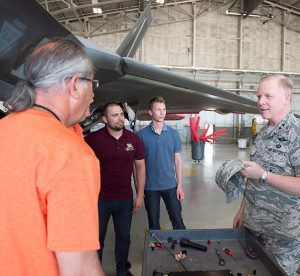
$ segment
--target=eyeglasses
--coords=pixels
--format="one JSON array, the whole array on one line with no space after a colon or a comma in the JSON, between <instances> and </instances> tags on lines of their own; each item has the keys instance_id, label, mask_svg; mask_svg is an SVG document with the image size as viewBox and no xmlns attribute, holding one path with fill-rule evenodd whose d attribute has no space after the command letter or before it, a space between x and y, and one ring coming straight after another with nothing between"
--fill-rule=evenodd
<instances>
[{"instance_id":1,"label":"eyeglasses","mask_svg":"<svg viewBox=\"0 0 300 276\"><path fill-rule=\"evenodd\" d=\"M99 86L99 81L97 80L92 79L88 78L79 77L80 80L90 81L92 84L93 91L94 90L96 90Z\"/></svg>"}]
</instances>

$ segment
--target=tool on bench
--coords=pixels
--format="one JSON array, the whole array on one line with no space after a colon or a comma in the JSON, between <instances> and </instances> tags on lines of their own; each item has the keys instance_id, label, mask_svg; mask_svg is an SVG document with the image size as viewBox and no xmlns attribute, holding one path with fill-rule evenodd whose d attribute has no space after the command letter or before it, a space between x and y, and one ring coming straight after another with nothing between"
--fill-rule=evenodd
<instances>
[{"instance_id":1,"label":"tool on bench","mask_svg":"<svg viewBox=\"0 0 300 276\"><path fill-rule=\"evenodd\" d=\"M207 247L200 244L195 243L190 241L190 240L185 238L181 238L180 241L180 245L184 247L192 247L202 251L207 251Z\"/></svg>"},{"instance_id":2,"label":"tool on bench","mask_svg":"<svg viewBox=\"0 0 300 276\"><path fill-rule=\"evenodd\" d=\"M179 261L187 257L187 253L186 250L181 250L183 251L179 251L177 255L175 255L175 259L178 261Z\"/></svg>"},{"instance_id":3,"label":"tool on bench","mask_svg":"<svg viewBox=\"0 0 300 276\"><path fill-rule=\"evenodd\" d=\"M156 247L165 248L165 247L162 243L158 242L155 242L154 244Z\"/></svg>"},{"instance_id":4,"label":"tool on bench","mask_svg":"<svg viewBox=\"0 0 300 276\"><path fill-rule=\"evenodd\" d=\"M152 248L152 251L154 251L155 244L152 242L151 241L148 245L148 247Z\"/></svg>"},{"instance_id":5,"label":"tool on bench","mask_svg":"<svg viewBox=\"0 0 300 276\"><path fill-rule=\"evenodd\" d=\"M233 258L237 261L237 260L233 255L233 254L228 248L224 248L223 251L225 251L225 253L229 256Z\"/></svg>"},{"instance_id":6,"label":"tool on bench","mask_svg":"<svg viewBox=\"0 0 300 276\"><path fill-rule=\"evenodd\" d=\"M245 240L241 240L239 241L242 246L245 253L249 258L253 259L257 259L258 257L254 251L248 244Z\"/></svg>"},{"instance_id":7,"label":"tool on bench","mask_svg":"<svg viewBox=\"0 0 300 276\"><path fill-rule=\"evenodd\" d=\"M151 234L151 236L154 238L162 245L165 247L161 247L165 249L169 252L169 253L175 257L176 260L176 256L168 247L164 246L163 242L149 229L146 230ZM182 260L179 260L179 261L184 269L186 270L184 271L188 271L184 264L183 264Z\"/></svg>"},{"instance_id":8,"label":"tool on bench","mask_svg":"<svg viewBox=\"0 0 300 276\"><path fill-rule=\"evenodd\" d=\"M216 253L219 259L219 265L224 266L225 264L225 260L222 258L220 250L219 251L216 247Z\"/></svg>"},{"instance_id":9,"label":"tool on bench","mask_svg":"<svg viewBox=\"0 0 300 276\"><path fill-rule=\"evenodd\" d=\"M177 242L176 240L173 240L173 242L171 246L171 249L174 250L175 250L175 249Z\"/></svg>"}]
</instances>

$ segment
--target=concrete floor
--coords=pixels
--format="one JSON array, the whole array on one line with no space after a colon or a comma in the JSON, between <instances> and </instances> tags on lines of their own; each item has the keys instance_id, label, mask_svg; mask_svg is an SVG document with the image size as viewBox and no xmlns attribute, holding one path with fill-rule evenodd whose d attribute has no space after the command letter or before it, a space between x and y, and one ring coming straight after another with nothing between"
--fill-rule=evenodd
<instances>
[{"instance_id":1,"label":"concrete floor","mask_svg":"<svg viewBox=\"0 0 300 276\"><path fill-rule=\"evenodd\" d=\"M182 156L183 162L183 187L185 194L185 199L182 203L182 216L187 229L206 229L231 228L234 217L240 205L241 197L229 204L226 203L224 193L215 183L215 173L225 160L238 156L241 160L249 160L249 149L239 149L238 145L229 144L206 144L205 147L204 159L199 163L194 163L191 156L191 144L183 144ZM147 215L144 206L141 211L133 216L131 231L131 245L130 249L129 260L132 264L131 273L137 276L141 275L144 243L144 229L148 227ZM111 219L105 242L105 248L103 254L103 268L107 276L111 276L116 275L115 271L114 248L115 241L112 221ZM161 226L165 229L172 229L163 200L161 203Z\"/></svg>"}]
</instances>

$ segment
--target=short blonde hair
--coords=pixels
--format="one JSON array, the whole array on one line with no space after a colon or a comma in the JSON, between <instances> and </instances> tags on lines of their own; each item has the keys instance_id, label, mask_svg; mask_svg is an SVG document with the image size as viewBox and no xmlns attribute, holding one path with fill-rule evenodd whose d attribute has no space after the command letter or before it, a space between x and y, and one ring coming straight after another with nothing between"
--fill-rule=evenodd
<instances>
[{"instance_id":1,"label":"short blonde hair","mask_svg":"<svg viewBox=\"0 0 300 276\"><path fill-rule=\"evenodd\" d=\"M293 83L292 80L285 76L280 74L270 74L272 75L267 75L260 79L259 85L263 82L268 80L277 79L278 79L278 82L279 88L283 93L288 92L292 98Z\"/></svg>"}]
</instances>

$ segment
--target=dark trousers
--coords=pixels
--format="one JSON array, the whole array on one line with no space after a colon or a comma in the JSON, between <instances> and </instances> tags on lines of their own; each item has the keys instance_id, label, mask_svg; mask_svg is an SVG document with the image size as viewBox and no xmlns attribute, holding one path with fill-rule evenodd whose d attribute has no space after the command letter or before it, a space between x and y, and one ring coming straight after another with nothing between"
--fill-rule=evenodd
<instances>
[{"instance_id":1,"label":"dark trousers","mask_svg":"<svg viewBox=\"0 0 300 276\"><path fill-rule=\"evenodd\" d=\"M148 215L149 229L152 230L160 230L160 197L162 197L166 207L171 222L174 229L186 229L181 214L182 209L180 201L177 198L176 192L177 188L176 187L171 189L159 191L146 190L144 191L145 199L144 197L145 206Z\"/></svg>"},{"instance_id":2,"label":"dark trousers","mask_svg":"<svg viewBox=\"0 0 300 276\"><path fill-rule=\"evenodd\" d=\"M130 243L130 231L132 218L133 202L133 198L128 200L111 201L101 200L98 201L99 227L99 232L100 250L98 250L98 255L101 262L102 262L102 255L104 247L104 242L110 218L112 215L115 234L115 256L117 271L117 276L122 276L127 274L131 266L130 261L129 263L128 258Z\"/></svg>"}]
</instances>

